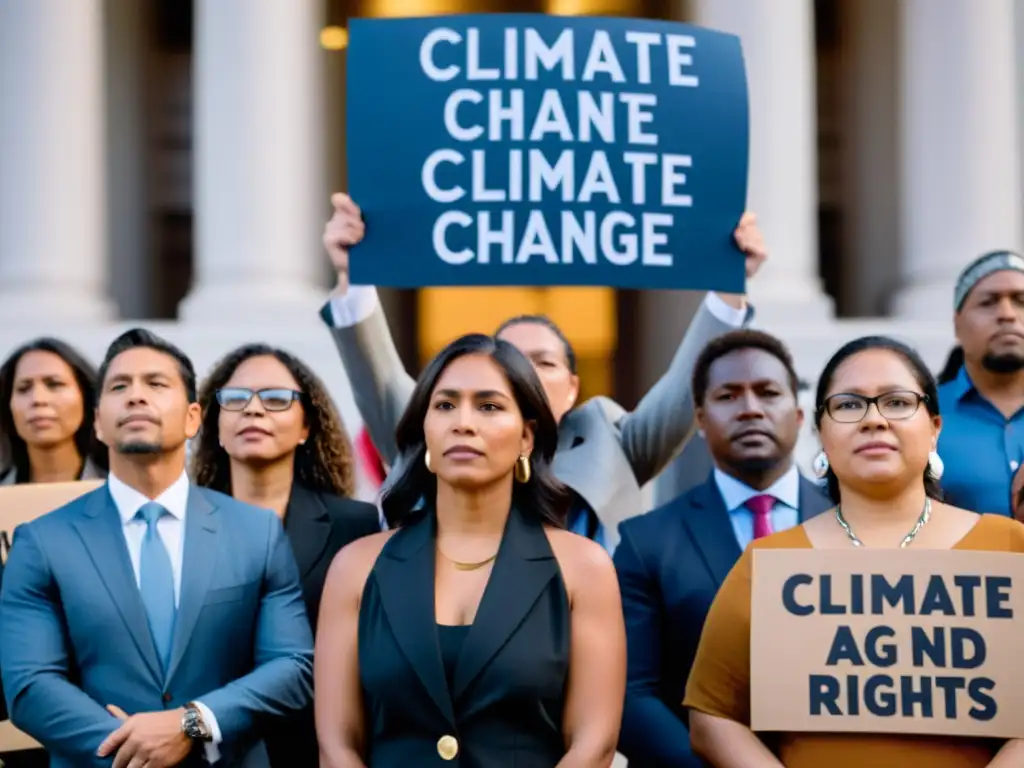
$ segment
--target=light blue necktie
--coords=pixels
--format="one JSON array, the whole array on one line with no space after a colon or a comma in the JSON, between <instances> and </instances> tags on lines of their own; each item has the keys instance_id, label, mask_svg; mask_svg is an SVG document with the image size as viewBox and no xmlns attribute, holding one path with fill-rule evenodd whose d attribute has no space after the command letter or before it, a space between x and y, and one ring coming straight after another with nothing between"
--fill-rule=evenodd
<instances>
[{"instance_id":1,"label":"light blue necktie","mask_svg":"<svg viewBox=\"0 0 1024 768\"><path fill-rule=\"evenodd\" d=\"M169 662L176 613L174 589L174 575L170 557L157 528L157 521L168 512L165 508L154 502L148 502L137 512L136 519L146 521L147 528L142 544L140 558L140 590L152 636L165 672Z\"/></svg>"}]
</instances>

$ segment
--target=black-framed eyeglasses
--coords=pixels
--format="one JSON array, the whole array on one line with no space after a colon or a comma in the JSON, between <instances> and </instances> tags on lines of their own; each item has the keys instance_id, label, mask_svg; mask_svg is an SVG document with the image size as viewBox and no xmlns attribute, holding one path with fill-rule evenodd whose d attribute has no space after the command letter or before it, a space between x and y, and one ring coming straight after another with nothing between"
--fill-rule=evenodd
<instances>
[{"instance_id":1,"label":"black-framed eyeglasses","mask_svg":"<svg viewBox=\"0 0 1024 768\"><path fill-rule=\"evenodd\" d=\"M928 396L912 391L893 391L870 397L853 393L838 393L827 398L824 404L824 409L831 419L840 423L857 423L864 419L872 404L876 407L880 415L889 422L909 419L916 414L922 403L928 400Z\"/></svg>"},{"instance_id":2,"label":"black-framed eyeglasses","mask_svg":"<svg viewBox=\"0 0 1024 768\"><path fill-rule=\"evenodd\" d=\"M241 411L248 407L254 397L258 397L265 410L278 412L288 410L293 402L300 400L302 396L301 392L285 388L269 388L256 391L246 388L223 388L217 391L217 400L222 409L229 411Z\"/></svg>"}]
</instances>

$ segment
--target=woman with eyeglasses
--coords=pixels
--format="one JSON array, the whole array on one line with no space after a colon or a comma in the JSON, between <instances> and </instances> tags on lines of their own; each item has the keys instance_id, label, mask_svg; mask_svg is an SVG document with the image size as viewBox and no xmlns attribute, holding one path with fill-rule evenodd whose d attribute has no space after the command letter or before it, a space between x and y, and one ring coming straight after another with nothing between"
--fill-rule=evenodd
<instances>
[{"instance_id":1,"label":"woman with eyeglasses","mask_svg":"<svg viewBox=\"0 0 1024 768\"><path fill-rule=\"evenodd\" d=\"M690 709L690 729L693 749L713 768L840 768L924 766L931 768L1007 768L1024 765L1024 741L930 735L847 733L776 733L759 735L750 730L750 627L753 548L800 549L848 549L852 547L939 549L1024 552L1024 525L1003 515L981 515L942 503L938 485L943 466L935 450L941 425L935 380L915 351L886 337L866 337L848 343L831 358L818 383L815 418L823 449L815 464L836 507L799 526L754 542L737 563L717 594L705 625L683 704Z\"/></svg>"},{"instance_id":2,"label":"woman with eyeglasses","mask_svg":"<svg viewBox=\"0 0 1024 768\"><path fill-rule=\"evenodd\" d=\"M324 579L334 555L349 542L380 530L379 514L375 506L352 499L355 481L353 450L338 413L323 384L306 365L288 353L259 343L236 348L217 364L205 382L199 396L204 419L193 457L193 473L196 484L230 494L234 498L273 510L281 517L300 572L308 616L315 634ZM320 763L311 707L298 718L270 726L264 733L272 767L315 768Z\"/></svg>"}]
</instances>

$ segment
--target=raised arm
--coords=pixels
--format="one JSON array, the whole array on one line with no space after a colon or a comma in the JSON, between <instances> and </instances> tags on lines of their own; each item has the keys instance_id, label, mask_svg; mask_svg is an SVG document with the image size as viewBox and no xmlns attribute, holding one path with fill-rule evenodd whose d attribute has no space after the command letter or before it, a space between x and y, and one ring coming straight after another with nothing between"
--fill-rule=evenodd
<instances>
[{"instance_id":1,"label":"raised arm","mask_svg":"<svg viewBox=\"0 0 1024 768\"><path fill-rule=\"evenodd\" d=\"M410 398L415 382L404 368L397 351L375 288L371 286L350 286L348 282L348 249L362 239L364 233L360 211L347 195L336 194L331 197L336 212L325 228L323 240L338 276L338 285L331 298L321 310L321 316L330 329L352 387L354 400L376 449L386 463L393 464L397 453L395 430Z\"/></svg>"},{"instance_id":2,"label":"raised arm","mask_svg":"<svg viewBox=\"0 0 1024 768\"><path fill-rule=\"evenodd\" d=\"M326 577L318 624L314 670L315 690L315 717L322 768L364 768L365 722L359 675L358 644L358 623L360 598L372 563L380 549L383 536L372 536L354 542L341 550L332 563Z\"/></svg>"},{"instance_id":3,"label":"raised arm","mask_svg":"<svg viewBox=\"0 0 1024 768\"><path fill-rule=\"evenodd\" d=\"M619 739L619 751L629 759L641 763L661 764L684 768L701 768L702 762L692 753L688 729L666 705L659 695L658 688L662 655L662 630L659 584L649 573L630 533L629 521L620 528L621 538L613 556L621 593L627 640L627 683L621 732Z\"/></svg>"},{"instance_id":4,"label":"raised arm","mask_svg":"<svg viewBox=\"0 0 1024 768\"><path fill-rule=\"evenodd\" d=\"M110 765L111 760L97 757L96 749L120 724L119 720L69 680L71 653L61 613L58 590L44 552L31 525L23 525L16 530L0 589L0 653L3 684L11 720L15 726L35 739L52 752L85 767Z\"/></svg>"},{"instance_id":5,"label":"raised arm","mask_svg":"<svg viewBox=\"0 0 1024 768\"><path fill-rule=\"evenodd\" d=\"M621 721L625 685L626 649L621 603L614 568L606 552L594 542L574 535L565 550L571 552L571 574L568 581L571 605L571 649L567 696L563 720L563 727L567 752L556 768L609 768L614 760Z\"/></svg>"},{"instance_id":6,"label":"raised arm","mask_svg":"<svg viewBox=\"0 0 1024 768\"><path fill-rule=\"evenodd\" d=\"M312 699L313 640L305 609L298 573L290 545L276 516L269 515L268 547L263 592L254 634L254 668L252 672L202 696L198 700L213 716L222 740L228 744L252 736L261 717L289 715L304 709Z\"/></svg>"},{"instance_id":7,"label":"raised arm","mask_svg":"<svg viewBox=\"0 0 1024 768\"><path fill-rule=\"evenodd\" d=\"M682 448L694 430L694 406L691 389L691 376L696 359L707 343L718 336L742 326L750 318L751 312L742 296L708 293L691 323L667 371L642 399L634 411L625 415L618 423L621 443L639 484L643 485L660 472ZM749 281L767 257L762 237L753 214L746 213L735 232L736 243L747 255L746 268Z\"/></svg>"}]
</instances>

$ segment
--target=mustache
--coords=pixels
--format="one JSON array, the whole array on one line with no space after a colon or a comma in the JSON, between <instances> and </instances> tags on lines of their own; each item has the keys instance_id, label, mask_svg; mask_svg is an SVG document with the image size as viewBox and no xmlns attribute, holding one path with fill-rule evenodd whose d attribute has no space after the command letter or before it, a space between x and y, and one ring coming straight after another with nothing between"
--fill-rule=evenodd
<instances>
[{"instance_id":1,"label":"mustache","mask_svg":"<svg viewBox=\"0 0 1024 768\"><path fill-rule=\"evenodd\" d=\"M154 416L147 414L137 413L125 416L118 420L117 425L122 426L132 421L143 421L157 425L161 424L160 420Z\"/></svg>"},{"instance_id":2,"label":"mustache","mask_svg":"<svg viewBox=\"0 0 1024 768\"><path fill-rule=\"evenodd\" d=\"M775 435L768 431L756 428L749 428L747 429L737 430L737 432L731 436L730 440L735 441L750 437L757 436L765 437L771 441L777 443L778 441Z\"/></svg>"}]
</instances>

